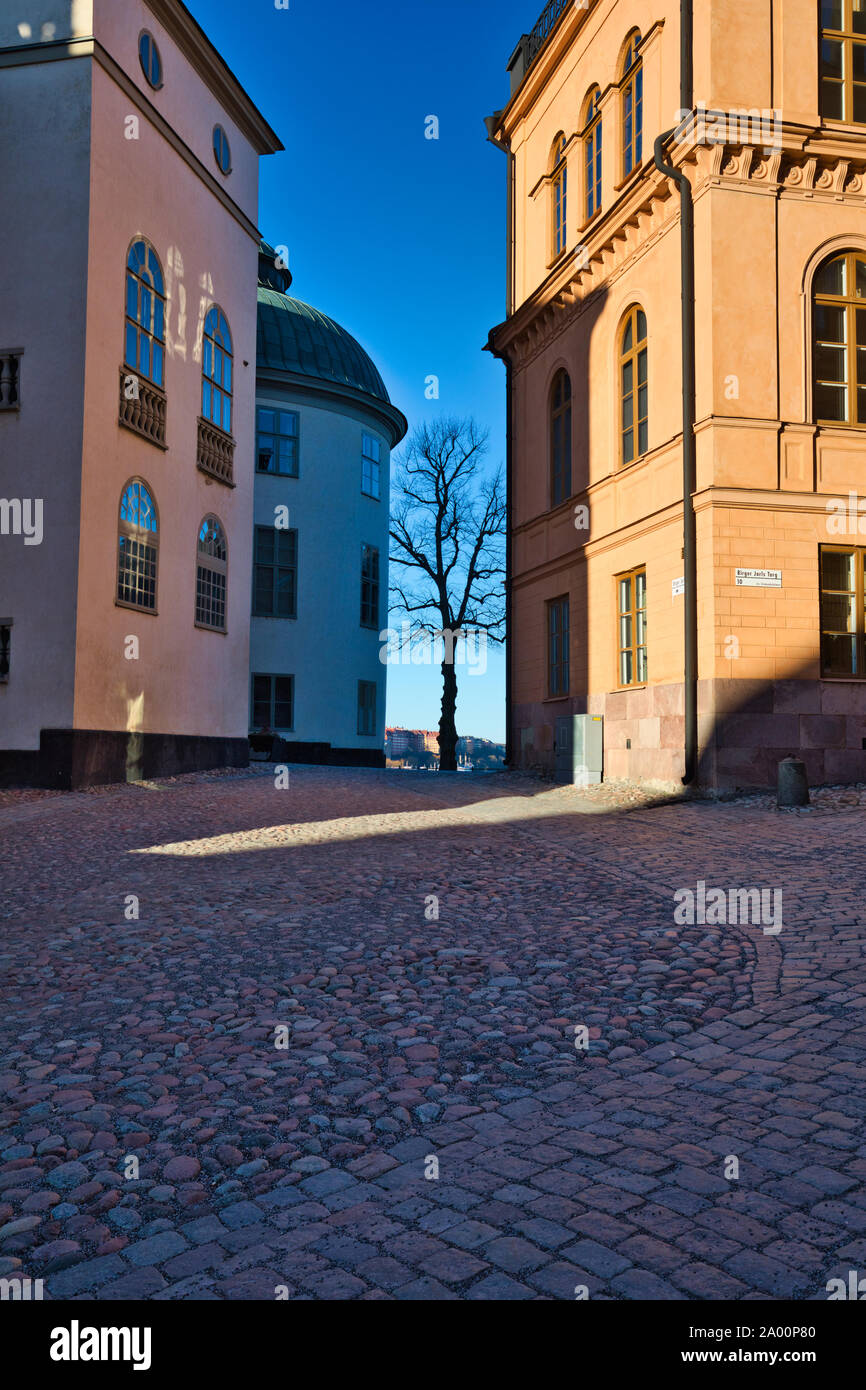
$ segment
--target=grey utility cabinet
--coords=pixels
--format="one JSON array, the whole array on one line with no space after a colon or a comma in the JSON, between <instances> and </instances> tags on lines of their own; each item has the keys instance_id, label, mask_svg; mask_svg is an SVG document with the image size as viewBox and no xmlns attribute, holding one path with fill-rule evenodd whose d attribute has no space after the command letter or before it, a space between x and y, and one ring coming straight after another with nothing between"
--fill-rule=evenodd
<instances>
[{"instance_id":1,"label":"grey utility cabinet","mask_svg":"<svg viewBox=\"0 0 866 1390\"><path fill-rule=\"evenodd\" d=\"M557 782L575 785L599 784L603 779L603 717L581 714L556 718L555 743L555 770Z\"/></svg>"}]
</instances>

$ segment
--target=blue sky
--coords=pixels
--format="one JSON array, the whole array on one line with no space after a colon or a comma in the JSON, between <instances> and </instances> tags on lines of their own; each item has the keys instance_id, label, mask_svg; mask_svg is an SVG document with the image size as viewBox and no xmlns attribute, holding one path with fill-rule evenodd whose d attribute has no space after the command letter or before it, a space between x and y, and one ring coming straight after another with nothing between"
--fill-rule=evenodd
<instances>
[{"instance_id":1,"label":"blue sky","mask_svg":"<svg viewBox=\"0 0 866 1390\"><path fill-rule=\"evenodd\" d=\"M483 118L508 100L507 61L520 36L537 20L544 0L447 0L358 4L356 0L290 0L290 9L277 9L273 0L186 0L188 6L281 138L287 152L261 161L260 227L270 242L289 246L294 294L334 317L363 343L382 373L392 398L414 424L437 413L474 416L490 433L490 464L504 463L504 367L482 351L489 329L504 317L505 157L486 143ZM504 662L501 647L489 653L487 674L462 679L458 702L458 732L504 739ZM389 669L388 723L437 728L441 690L437 668L421 666ZM425 379L440 377L440 400L425 400ZM425 119L434 114L439 120L439 141L425 139Z\"/></svg>"}]
</instances>

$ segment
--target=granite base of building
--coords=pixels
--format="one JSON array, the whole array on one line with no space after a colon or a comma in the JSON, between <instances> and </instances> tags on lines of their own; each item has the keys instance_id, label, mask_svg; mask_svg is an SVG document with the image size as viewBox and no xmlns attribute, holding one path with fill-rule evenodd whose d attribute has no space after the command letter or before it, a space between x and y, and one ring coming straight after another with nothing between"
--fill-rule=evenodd
<instances>
[{"instance_id":1,"label":"granite base of building","mask_svg":"<svg viewBox=\"0 0 866 1390\"><path fill-rule=\"evenodd\" d=\"M853 681L785 680L773 682L727 679L699 682L699 753L698 786L714 792L775 788L779 761L793 754L804 760L811 786L866 782L866 683ZM604 717L604 779L634 781L667 790L680 786L684 768L683 685L674 684L515 706L515 746L517 767L553 774L555 764L554 733L557 716L585 713Z\"/></svg>"},{"instance_id":2,"label":"granite base of building","mask_svg":"<svg viewBox=\"0 0 866 1390\"><path fill-rule=\"evenodd\" d=\"M41 730L39 750L0 750L0 786L48 788L60 790L76 790L90 786L121 782L133 782L225 767L247 767L249 760L249 744L246 738L232 739L188 735L84 730Z\"/></svg>"},{"instance_id":3,"label":"granite base of building","mask_svg":"<svg viewBox=\"0 0 866 1390\"><path fill-rule=\"evenodd\" d=\"M276 737L273 742L271 757L274 762L328 766L385 768L385 755L383 749L345 748L336 748L325 742L290 741Z\"/></svg>"}]
</instances>

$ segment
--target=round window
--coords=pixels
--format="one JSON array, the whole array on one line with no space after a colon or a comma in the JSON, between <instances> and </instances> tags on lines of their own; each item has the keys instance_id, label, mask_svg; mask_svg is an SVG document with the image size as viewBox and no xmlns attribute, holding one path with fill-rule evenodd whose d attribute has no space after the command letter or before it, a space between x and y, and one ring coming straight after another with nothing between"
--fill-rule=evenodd
<instances>
[{"instance_id":1,"label":"round window","mask_svg":"<svg viewBox=\"0 0 866 1390\"><path fill-rule=\"evenodd\" d=\"M139 56L142 69L150 86L156 90L162 87L162 63L160 54L155 41L150 33L142 30L139 40Z\"/></svg>"},{"instance_id":2,"label":"round window","mask_svg":"<svg viewBox=\"0 0 866 1390\"><path fill-rule=\"evenodd\" d=\"M231 155L229 143L226 133L221 125L215 125L213 133L213 145L215 158L219 168L224 175L228 175L231 170Z\"/></svg>"}]
</instances>

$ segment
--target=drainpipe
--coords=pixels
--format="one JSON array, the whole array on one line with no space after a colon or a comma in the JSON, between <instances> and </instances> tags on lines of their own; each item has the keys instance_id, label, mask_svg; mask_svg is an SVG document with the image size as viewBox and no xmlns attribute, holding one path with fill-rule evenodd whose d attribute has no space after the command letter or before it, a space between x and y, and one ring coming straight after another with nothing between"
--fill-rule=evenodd
<instances>
[{"instance_id":1,"label":"drainpipe","mask_svg":"<svg viewBox=\"0 0 866 1390\"><path fill-rule=\"evenodd\" d=\"M680 125L660 135L655 141L654 156L656 169L679 185L681 214L682 349L683 410L682 421L684 569L684 668L685 758L684 785L690 785L696 778L698 751L698 643L696 521L693 498L696 490L696 452L694 431L696 422L695 325L695 273L694 212L691 182L684 173L664 161L664 146L679 129ZM680 15L680 103L681 113L692 113L693 106L693 0L681 0Z\"/></svg>"},{"instance_id":2,"label":"drainpipe","mask_svg":"<svg viewBox=\"0 0 866 1390\"><path fill-rule=\"evenodd\" d=\"M509 356L504 355L506 374L506 524L505 631L505 664L506 744L505 765L512 768L515 762L512 712L513 704L512 605L512 490L513 468L513 403L512 364ZM514 242L515 220L515 157L508 142L496 140L494 134L501 112L485 119L489 142L507 155L506 320L514 313L514 281L515 263Z\"/></svg>"}]
</instances>

